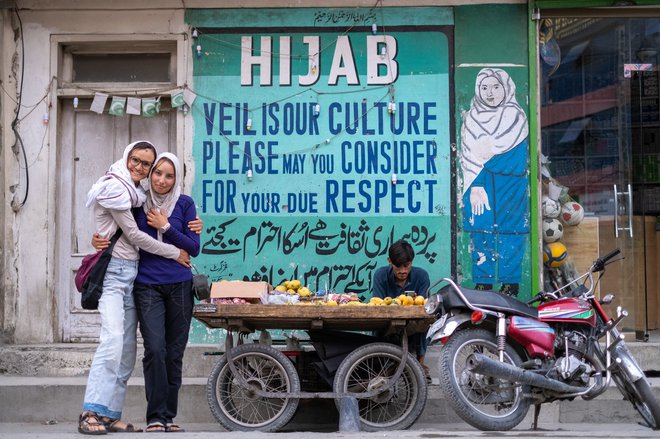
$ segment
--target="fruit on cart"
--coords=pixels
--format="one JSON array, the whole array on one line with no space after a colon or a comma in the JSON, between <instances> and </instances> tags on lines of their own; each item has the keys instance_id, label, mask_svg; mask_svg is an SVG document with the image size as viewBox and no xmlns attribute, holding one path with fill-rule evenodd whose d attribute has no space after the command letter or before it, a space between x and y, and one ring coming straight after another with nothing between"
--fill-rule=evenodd
<instances>
[{"instance_id":1,"label":"fruit on cart","mask_svg":"<svg viewBox=\"0 0 660 439\"><path fill-rule=\"evenodd\" d=\"M375 296L370 299L369 304L377 306L384 305L384 301L382 298Z\"/></svg>"},{"instance_id":2,"label":"fruit on cart","mask_svg":"<svg viewBox=\"0 0 660 439\"><path fill-rule=\"evenodd\" d=\"M340 306L367 306L367 304L359 301L351 301L344 303L340 303Z\"/></svg>"},{"instance_id":3,"label":"fruit on cart","mask_svg":"<svg viewBox=\"0 0 660 439\"><path fill-rule=\"evenodd\" d=\"M383 300L384 305L391 305L393 303L393 299L392 298L388 296L389 297L385 297Z\"/></svg>"},{"instance_id":4,"label":"fruit on cart","mask_svg":"<svg viewBox=\"0 0 660 439\"><path fill-rule=\"evenodd\" d=\"M308 287L302 286L301 281L297 279L293 279L289 280L285 280L279 285L275 287L275 291L288 293L289 294L297 294L301 297L310 297L314 295L314 294Z\"/></svg>"},{"instance_id":5,"label":"fruit on cart","mask_svg":"<svg viewBox=\"0 0 660 439\"><path fill-rule=\"evenodd\" d=\"M306 297L310 297L312 294L311 290L309 288L305 287L299 287L297 290L297 292L299 296L304 298Z\"/></svg>"},{"instance_id":6,"label":"fruit on cart","mask_svg":"<svg viewBox=\"0 0 660 439\"><path fill-rule=\"evenodd\" d=\"M424 305L426 301L426 300L423 296L416 296L414 299L414 305Z\"/></svg>"},{"instance_id":7,"label":"fruit on cart","mask_svg":"<svg viewBox=\"0 0 660 439\"><path fill-rule=\"evenodd\" d=\"M339 304L334 300L327 300L329 301L325 302L327 306L336 306Z\"/></svg>"}]
</instances>

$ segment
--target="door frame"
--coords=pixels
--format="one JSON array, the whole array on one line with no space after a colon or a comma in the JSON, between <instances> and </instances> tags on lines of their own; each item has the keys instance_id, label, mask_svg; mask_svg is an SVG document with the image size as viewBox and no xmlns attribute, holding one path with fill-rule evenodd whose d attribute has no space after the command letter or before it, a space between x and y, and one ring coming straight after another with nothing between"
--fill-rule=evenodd
<instances>
[{"instance_id":1,"label":"door frame","mask_svg":"<svg viewBox=\"0 0 660 439\"><path fill-rule=\"evenodd\" d=\"M62 131L62 103L64 99L83 98L93 98L95 90L122 95L132 94L152 97L156 95L169 97L169 91L188 83L191 60L187 34L100 34L96 35L58 34L50 37L50 73L52 78L57 78L50 82L51 96L57 96L57 101L52 104L49 125L58 128L49 130L47 143L57 146L49 149L48 160L52 184L48 185L48 198L47 220L49 225L47 235L49 254L47 255L48 289L54 304L54 311L51 317L55 342L95 341L95 339L81 339L72 333L71 322L72 308L70 302L71 287L73 289L73 273L69 268L69 264L59 260L64 240L71 240L71 228L61 224L62 213L59 208L63 190L67 183L60 171L65 169L60 162L61 154L66 137ZM110 48L124 46L129 51L152 50L160 44L170 46L175 43L171 68L171 83L141 83L137 85L128 83L78 84L72 82L71 66L62 52L65 45L80 44L90 48L97 47L102 51ZM184 169L191 169L191 159L185 156L185 152L190 150L186 146L192 137L192 125L182 113L177 111L174 124L174 152L184 164ZM89 312L93 321L99 322L98 312ZM184 174L184 188L192 177Z\"/></svg>"}]
</instances>

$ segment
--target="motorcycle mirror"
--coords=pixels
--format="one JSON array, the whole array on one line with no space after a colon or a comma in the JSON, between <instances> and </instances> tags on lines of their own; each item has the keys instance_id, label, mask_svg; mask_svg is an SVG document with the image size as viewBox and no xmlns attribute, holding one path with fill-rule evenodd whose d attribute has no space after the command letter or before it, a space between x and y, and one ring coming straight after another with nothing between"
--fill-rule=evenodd
<instances>
[{"instance_id":1,"label":"motorcycle mirror","mask_svg":"<svg viewBox=\"0 0 660 439\"><path fill-rule=\"evenodd\" d=\"M613 294L608 294L602 298L601 299L598 303L606 305L612 303L615 297Z\"/></svg>"},{"instance_id":2,"label":"motorcycle mirror","mask_svg":"<svg viewBox=\"0 0 660 439\"><path fill-rule=\"evenodd\" d=\"M441 305L441 299L440 294L435 294L429 296L424 305L425 312L430 315L434 315L438 312Z\"/></svg>"}]
</instances>

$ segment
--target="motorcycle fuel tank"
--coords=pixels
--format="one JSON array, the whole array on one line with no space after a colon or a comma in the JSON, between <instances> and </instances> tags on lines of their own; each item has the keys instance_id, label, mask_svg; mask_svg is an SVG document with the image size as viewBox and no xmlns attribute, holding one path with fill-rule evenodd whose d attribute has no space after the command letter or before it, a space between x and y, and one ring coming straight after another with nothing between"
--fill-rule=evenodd
<instances>
[{"instance_id":1,"label":"motorcycle fuel tank","mask_svg":"<svg viewBox=\"0 0 660 439\"><path fill-rule=\"evenodd\" d=\"M520 316L511 316L507 335L523 346L531 358L544 357L548 357L554 354L555 331L547 324L537 320Z\"/></svg>"},{"instance_id":2,"label":"motorcycle fuel tank","mask_svg":"<svg viewBox=\"0 0 660 439\"><path fill-rule=\"evenodd\" d=\"M590 303L584 300L573 298L564 298L558 300L542 304L538 306L538 311L539 319L544 322L583 323L595 327L596 323L596 315Z\"/></svg>"}]
</instances>

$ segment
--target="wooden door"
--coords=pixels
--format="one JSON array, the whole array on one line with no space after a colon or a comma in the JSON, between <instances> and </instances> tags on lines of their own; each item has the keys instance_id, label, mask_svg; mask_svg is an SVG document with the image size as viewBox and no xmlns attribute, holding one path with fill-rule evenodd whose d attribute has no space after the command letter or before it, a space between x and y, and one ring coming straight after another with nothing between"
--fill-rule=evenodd
<instances>
[{"instance_id":1,"label":"wooden door","mask_svg":"<svg viewBox=\"0 0 660 439\"><path fill-rule=\"evenodd\" d=\"M59 314L58 319L61 342L83 342L94 341L98 338L100 319L96 311L83 310L80 306L80 293L75 289L74 277L83 257L92 251L91 239L94 228L92 208L85 208L87 193L93 183L104 174L111 164L121 157L126 146L134 140L148 140L154 143L159 153L166 150L176 152L175 137L175 111L163 108L158 116L151 118L127 115L118 117L107 114L99 114L89 111L91 101L81 100L78 109L73 108L72 99L61 100L61 115L59 127L58 157L56 181L57 186L56 243L58 262L55 275Z\"/></svg>"}]
</instances>

